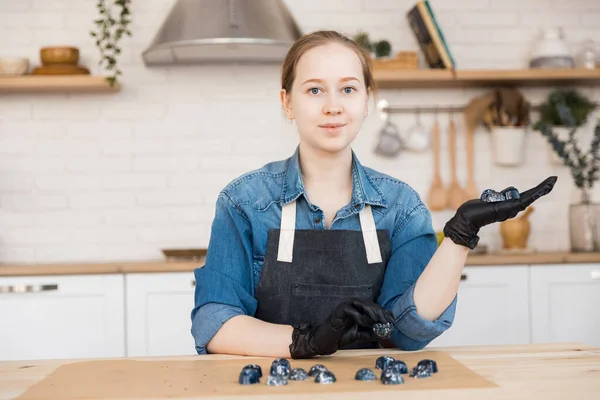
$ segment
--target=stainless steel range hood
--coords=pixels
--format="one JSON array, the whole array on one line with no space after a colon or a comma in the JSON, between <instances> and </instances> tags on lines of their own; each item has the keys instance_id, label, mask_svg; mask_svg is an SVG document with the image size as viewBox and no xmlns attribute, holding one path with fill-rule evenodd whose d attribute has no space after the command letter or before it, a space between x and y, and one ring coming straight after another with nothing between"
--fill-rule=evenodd
<instances>
[{"instance_id":1,"label":"stainless steel range hood","mask_svg":"<svg viewBox=\"0 0 600 400\"><path fill-rule=\"evenodd\" d=\"M241 62L258 63L281 62L293 42L301 36L301 31L282 0L177 0L148 48L141 55L146 66L203 63Z\"/></svg>"}]
</instances>

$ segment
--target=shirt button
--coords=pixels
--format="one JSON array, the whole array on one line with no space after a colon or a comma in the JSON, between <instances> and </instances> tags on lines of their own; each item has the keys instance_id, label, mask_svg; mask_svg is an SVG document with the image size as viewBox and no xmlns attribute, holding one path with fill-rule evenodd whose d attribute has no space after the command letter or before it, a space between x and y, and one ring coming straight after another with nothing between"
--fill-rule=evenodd
<instances>
[{"instance_id":1,"label":"shirt button","mask_svg":"<svg viewBox=\"0 0 600 400\"><path fill-rule=\"evenodd\" d=\"M360 204L354 204L354 208L358 209L359 207L360 209Z\"/></svg>"},{"instance_id":2,"label":"shirt button","mask_svg":"<svg viewBox=\"0 0 600 400\"><path fill-rule=\"evenodd\" d=\"M320 223L321 221L321 219L320 218L316 218L315 221L315 223Z\"/></svg>"}]
</instances>

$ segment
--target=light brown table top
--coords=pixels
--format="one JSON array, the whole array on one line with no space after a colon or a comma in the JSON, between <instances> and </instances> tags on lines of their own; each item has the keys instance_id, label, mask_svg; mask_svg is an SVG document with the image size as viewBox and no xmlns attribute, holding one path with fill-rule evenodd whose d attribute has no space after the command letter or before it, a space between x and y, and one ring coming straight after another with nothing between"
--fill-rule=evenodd
<instances>
[{"instance_id":1,"label":"light brown table top","mask_svg":"<svg viewBox=\"0 0 600 400\"><path fill-rule=\"evenodd\" d=\"M451 400L490 399L526 399L561 400L570 399L585 400L600 399L600 348L577 343L553 344L520 345L506 346L472 346L437 348L426 348L425 351L438 350L443 351L482 377L494 383L496 387L462 389L410 390L402 391L401 399L446 399ZM0 362L0 399L13 398L22 394L32 385L41 380L61 365L86 360L46 360L42 361L20 361ZM324 393L310 397L320 399L362 399L366 398L389 399L398 399L400 394L393 391L365 391L358 393ZM204 356L130 358L129 360L156 361L177 360L190 360L203 357L207 360L223 360L240 359L244 357L221 355L206 355ZM371 350L339 351L333 357L343 357L361 355L382 355L387 353L389 349ZM285 399L293 400L307 398L303 395L286 395ZM261 398L281 398L279 394L262 395ZM222 399L225 397L202 397L214 399Z\"/></svg>"},{"instance_id":2,"label":"light brown table top","mask_svg":"<svg viewBox=\"0 0 600 400\"><path fill-rule=\"evenodd\" d=\"M92 263L35 264L0 264L0 276L74 275L85 274L149 273L168 272L190 272L204 264L204 257L196 261L169 261L159 260L124 262ZM529 254L472 254L467 257L466 266L530 265L554 265L588 263L595 263L600 264L600 253L541 252Z\"/></svg>"}]
</instances>

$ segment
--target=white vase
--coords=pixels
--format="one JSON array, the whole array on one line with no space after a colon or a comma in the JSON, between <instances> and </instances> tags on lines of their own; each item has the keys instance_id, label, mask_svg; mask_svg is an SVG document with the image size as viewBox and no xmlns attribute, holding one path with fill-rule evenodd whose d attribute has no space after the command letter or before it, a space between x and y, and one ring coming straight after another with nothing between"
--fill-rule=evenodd
<instances>
[{"instance_id":1,"label":"white vase","mask_svg":"<svg viewBox=\"0 0 600 400\"><path fill-rule=\"evenodd\" d=\"M525 137L527 129L526 127L494 126L491 133L493 159L496 164L502 166L517 166L523 163L525 150Z\"/></svg>"},{"instance_id":2,"label":"white vase","mask_svg":"<svg viewBox=\"0 0 600 400\"><path fill-rule=\"evenodd\" d=\"M560 165L564 165L563 159L558 155L549 142L546 142L548 153L548 160L550 164L559 166ZM552 132L554 132L561 141L565 141L569 139L570 128L561 126L552 126Z\"/></svg>"}]
</instances>

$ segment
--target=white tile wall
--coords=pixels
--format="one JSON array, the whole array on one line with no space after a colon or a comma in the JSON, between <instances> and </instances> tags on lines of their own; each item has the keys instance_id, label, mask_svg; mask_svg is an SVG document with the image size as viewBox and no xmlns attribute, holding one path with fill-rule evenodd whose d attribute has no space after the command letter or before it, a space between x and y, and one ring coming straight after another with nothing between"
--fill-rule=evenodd
<instances>
[{"instance_id":1,"label":"white tile wall","mask_svg":"<svg viewBox=\"0 0 600 400\"><path fill-rule=\"evenodd\" d=\"M216 195L225 184L239 174L290 155L298 140L292 126L285 123L278 99L279 67L174 67L146 69L139 53L148 45L174 0L133 1L133 37L123 41L123 91L115 95L61 94L0 95L0 263L30 263L146 259L161 258L161 247L205 247L208 242ZM526 57L538 27L562 25L575 52L583 39L590 37L600 42L600 2L593 0L431 0L460 68L518 68L526 66ZM0 0L0 54L27 56L37 66L40 46L68 44L81 47L81 62L98 74L98 54L90 34L95 16L95 0ZM476 177L480 188L514 185L523 191L553 173L561 177L553 194L538 202L532 216L531 246L540 250L568 250L567 216L572 187L568 169L548 165L543 139L535 132L527 138L527 161L520 168L499 168L491 164L489 135L481 129L476 135ZM417 45L404 17L413 0L286 0L303 31L324 28L337 29L350 34L360 29L368 30L374 38L388 38L396 49L417 49ZM432 154L404 154L392 160L378 158L372 151L381 122L373 111L353 147L364 164L407 181L425 196L432 174ZM379 94L394 104L463 104L484 89L470 90L383 90ZM482 241L495 248L500 245L497 225L482 230ZM465 182L463 132L459 130L459 172L461 181ZM549 88L523 90L533 102L543 99ZM434 227L440 229L453 212L434 213ZM393 117L404 130L414 123L413 117ZM585 87L583 92L598 99L600 91ZM444 179L448 178L448 160L444 152ZM448 118L444 114L440 120L445 127ZM430 127L430 116L423 120Z\"/></svg>"}]
</instances>

